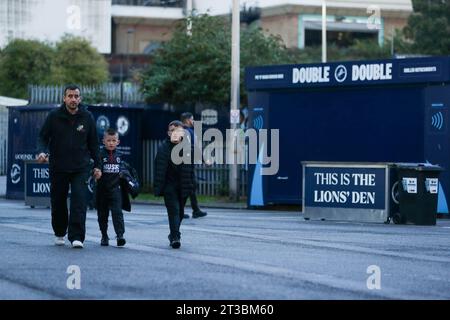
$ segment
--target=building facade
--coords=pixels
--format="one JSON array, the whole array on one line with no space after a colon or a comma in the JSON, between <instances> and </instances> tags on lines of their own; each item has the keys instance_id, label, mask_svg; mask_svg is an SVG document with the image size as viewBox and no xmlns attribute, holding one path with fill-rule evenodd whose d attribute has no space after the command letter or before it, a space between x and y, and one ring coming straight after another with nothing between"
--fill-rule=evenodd
<instances>
[{"instance_id":1,"label":"building facade","mask_svg":"<svg viewBox=\"0 0 450 320\"><path fill-rule=\"evenodd\" d=\"M121 80L132 77L131 69L144 67L151 62L151 53L164 42L170 39L176 23L193 11L198 14L206 13L219 16L227 16L231 15L232 0L39 0L1 0L0 5L0 47L4 47L13 38L33 39L54 42L66 33L84 37L89 40L97 50L105 55L110 65L110 71L114 80ZM374 39L381 46L394 34L395 30L404 27L412 10L411 0L327 0L327 43L343 47L348 46L356 39ZM240 0L240 5L249 8L258 8L259 19L255 22L267 33L280 36L288 48L303 48L321 44L322 0Z\"/></svg>"},{"instance_id":2,"label":"building facade","mask_svg":"<svg viewBox=\"0 0 450 320\"><path fill-rule=\"evenodd\" d=\"M54 42L58 41L63 35L68 34L79 36L88 39L95 48L101 53L106 54L111 52L111 0L2 0L0 3L0 48L4 47L10 41L15 38L28 39L33 39L41 41Z\"/></svg>"},{"instance_id":3,"label":"building facade","mask_svg":"<svg viewBox=\"0 0 450 320\"><path fill-rule=\"evenodd\" d=\"M391 38L395 29L401 29L406 25L408 17L412 12L412 5L411 0L326 0L327 12L327 41L345 46L351 39L360 38L375 38L381 46L385 40ZM260 27L267 33L278 35L282 38L287 47L303 48L307 46L318 45L321 40L322 0L241 0L240 4L249 7L258 7L262 10L259 22ZM203 13L208 12L213 15L230 15L232 0L224 0L219 2L208 0L195 0L194 6L198 12Z\"/></svg>"}]
</instances>

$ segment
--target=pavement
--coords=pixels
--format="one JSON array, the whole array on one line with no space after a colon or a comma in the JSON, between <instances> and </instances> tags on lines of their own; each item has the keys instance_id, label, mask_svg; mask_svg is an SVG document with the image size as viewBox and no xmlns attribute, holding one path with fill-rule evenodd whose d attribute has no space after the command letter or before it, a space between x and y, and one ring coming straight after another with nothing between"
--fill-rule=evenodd
<instances>
[{"instance_id":1,"label":"pavement","mask_svg":"<svg viewBox=\"0 0 450 320\"><path fill-rule=\"evenodd\" d=\"M233 209L246 209L247 205L244 203L231 203L233 202L228 203L224 202L213 203L209 202L210 203L201 203L201 208L210 208ZM145 200L147 201L139 200L133 200L131 201L135 204L139 204L160 205L164 205L164 204L163 200L157 201L159 200ZM0 198L5 198L6 196L6 176L0 176Z\"/></svg>"},{"instance_id":2,"label":"pavement","mask_svg":"<svg viewBox=\"0 0 450 320\"><path fill-rule=\"evenodd\" d=\"M168 224L165 207L145 204L133 204L132 213L124 213L127 244L122 248L117 247L112 239L110 247L101 247L96 212L89 210L87 216L85 249L72 249L68 242L63 247L54 246L49 209L26 207L22 201L0 199L0 231L3 239L1 251L0 270L0 299L120 299L177 300L319 300L450 299L450 249L450 220L439 220L437 226L394 225L320 221L305 221L299 212L219 209L208 209L208 217L184 220L181 229L182 234L181 249L171 249L167 240ZM109 236L114 239L113 227L110 220Z\"/></svg>"},{"instance_id":3,"label":"pavement","mask_svg":"<svg viewBox=\"0 0 450 320\"><path fill-rule=\"evenodd\" d=\"M207 203L201 203L199 204L202 210L207 211L203 209L209 208L226 209L246 209L247 207L248 206L244 203L224 202L220 202L212 203L214 202L209 202ZM163 200L157 201L159 200L132 200L132 203L139 204L160 205L164 205L164 201ZM188 209L185 213L191 214ZM189 208L189 204L187 204L187 208Z\"/></svg>"}]
</instances>

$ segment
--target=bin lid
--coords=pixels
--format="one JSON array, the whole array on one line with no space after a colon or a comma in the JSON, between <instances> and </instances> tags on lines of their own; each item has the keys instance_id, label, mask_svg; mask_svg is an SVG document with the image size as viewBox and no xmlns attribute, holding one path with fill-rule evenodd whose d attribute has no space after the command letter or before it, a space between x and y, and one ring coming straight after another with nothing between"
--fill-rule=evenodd
<instances>
[{"instance_id":1,"label":"bin lid","mask_svg":"<svg viewBox=\"0 0 450 320\"><path fill-rule=\"evenodd\" d=\"M402 169L406 169L422 171L443 171L444 169L440 166L427 163L394 163L394 167L396 167Z\"/></svg>"}]
</instances>

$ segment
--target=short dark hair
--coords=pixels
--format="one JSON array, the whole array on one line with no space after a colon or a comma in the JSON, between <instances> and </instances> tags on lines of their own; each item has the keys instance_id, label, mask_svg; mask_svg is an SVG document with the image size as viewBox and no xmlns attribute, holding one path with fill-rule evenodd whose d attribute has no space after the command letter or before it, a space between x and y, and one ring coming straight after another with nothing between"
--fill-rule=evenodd
<instances>
[{"instance_id":1,"label":"short dark hair","mask_svg":"<svg viewBox=\"0 0 450 320\"><path fill-rule=\"evenodd\" d=\"M104 131L104 135L110 135L112 136L118 134L117 130L113 128L108 128Z\"/></svg>"},{"instance_id":2,"label":"short dark hair","mask_svg":"<svg viewBox=\"0 0 450 320\"><path fill-rule=\"evenodd\" d=\"M65 96L67 91L70 90L79 90L81 93L81 89L79 88L80 87L74 84L69 84L71 85L67 85L64 90L64 96Z\"/></svg>"},{"instance_id":3,"label":"short dark hair","mask_svg":"<svg viewBox=\"0 0 450 320\"><path fill-rule=\"evenodd\" d=\"M183 122L184 122L189 119L193 117L193 114L190 112L185 112L181 114L180 120Z\"/></svg>"},{"instance_id":4,"label":"short dark hair","mask_svg":"<svg viewBox=\"0 0 450 320\"><path fill-rule=\"evenodd\" d=\"M171 126L179 127L183 127L183 125L181 121L177 120L175 120L171 121L168 125L168 129Z\"/></svg>"}]
</instances>

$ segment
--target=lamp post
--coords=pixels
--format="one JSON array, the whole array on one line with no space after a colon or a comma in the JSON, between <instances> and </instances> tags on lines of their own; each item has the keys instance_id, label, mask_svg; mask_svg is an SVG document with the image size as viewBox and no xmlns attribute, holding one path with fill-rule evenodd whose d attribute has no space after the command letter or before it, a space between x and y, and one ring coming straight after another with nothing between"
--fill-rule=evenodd
<instances>
[{"instance_id":1,"label":"lamp post","mask_svg":"<svg viewBox=\"0 0 450 320\"><path fill-rule=\"evenodd\" d=\"M237 139L236 132L237 125L236 121L236 115L239 111L240 93L239 94L240 76L240 15L239 0L233 0L232 17L232 49L231 72L231 100L230 121L233 134L232 135L231 148L228 152L232 152L234 153L229 155L232 156L232 160L229 175L229 195L231 200L236 201L238 200L238 183L237 154L237 147L236 143Z\"/></svg>"},{"instance_id":2,"label":"lamp post","mask_svg":"<svg viewBox=\"0 0 450 320\"><path fill-rule=\"evenodd\" d=\"M186 3L186 17L188 18L187 21L187 35L190 36L192 35L192 23L191 16L193 15L192 10L193 12L193 4L192 0L187 0Z\"/></svg>"},{"instance_id":3,"label":"lamp post","mask_svg":"<svg viewBox=\"0 0 450 320\"><path fill-rule=\"evenodd\" d=\"M326 63L327 61L327 40L326 31L327 27L326 22L326 0L322 0L322 63Z\"/></svg>"},{"instance_id":4,"label":"lamp post","mask_svg":"<svg viewBox=\"0 0 450 320\"><path fill-rule=\"evenodd\" d=\"M126 75L128 79L129 75L129 70L130 66L129 59L129 41L130 35L134 33L135 31L135 29L133 28L129 28L127 31L127 39L126 56L127 70Z\"/></svg>"},{"instance_id":5,"label":"lamp post","mask_svg":"<svg viewBox=\"0 0 450 320\"><path fill-rule=\"evenodd\" d=\"M129 64L129 38L130 34L134 33L135 30L132 28L127 29L125 57L126 63L126 78L128 78L130 65ZM124 100L123 88L124 84L124 79L123 81L124 76L123 67L124 63L124 59L122 59L120 71L120 103L123 104Z\"/></svg>"}]
</instances>

